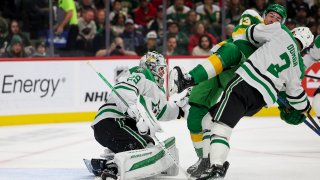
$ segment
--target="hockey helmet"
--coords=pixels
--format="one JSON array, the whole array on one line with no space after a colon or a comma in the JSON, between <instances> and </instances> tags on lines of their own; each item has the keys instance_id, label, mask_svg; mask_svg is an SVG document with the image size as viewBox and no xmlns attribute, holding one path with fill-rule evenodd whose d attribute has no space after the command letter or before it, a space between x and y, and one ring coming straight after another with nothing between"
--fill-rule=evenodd
<instances>
[{"instance_id":1,"label":"hockey helmet","mask_svg":"<svg viewBox=\"0 0 320 180\"><path fill-rule=\"evenodd\" d=\"M285 21L287 17L287 11L285 7L279 4L272 4L268 6L265 10L263 14L263 18L265 18L266 15L271 11L278 13L282 18L281 23L283 24Z\"/></svg>"},{"instance_id":2,"label":"hockey helmet","mask_svg":"<svg viewBox=\"0 0 320 180\"><path fill-rule=\"evenodd\" d=\"M163 55L155 51L151 51L153 52L148 52L141 58L139 66L143 68L148 68L152 73L153 74L158 86L161 87L163 86L164 80L164 76L166 72L167 63Z\"/></svg>"},{"instance_id":3,"label":"hockey helmet","mask_svg":"<svg viewBox=\"0 0 320 180\"><path fill-rule=\"evenodd\" d=\"M301 51L306 48L310 46L312 43L314 39L314 36L308 27L298 27L291 30L291 31L294 37L295 38L300 41L300 42L302 46L301 49L302 47Z\"/></svg>"}]
</instances>

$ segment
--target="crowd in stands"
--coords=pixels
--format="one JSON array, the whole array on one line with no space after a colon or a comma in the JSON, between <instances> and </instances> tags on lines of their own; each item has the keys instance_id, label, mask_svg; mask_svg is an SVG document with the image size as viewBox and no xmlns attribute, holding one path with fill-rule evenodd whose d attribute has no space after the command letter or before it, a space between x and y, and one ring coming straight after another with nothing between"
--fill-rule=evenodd
<instances>
[{"instance_id":1,"label":"crowd in stands","mask_svg":"<svg viewBox=\"0 0 320 180\"><path fill-rule=\"evenodd\" d=\"M166 30L164 27L163 0L110 0L110 13L106 15L105 0L53 0L53 42L50 42L49 19L49 5L47 0L38 0L18 1L4 0L0 9L0 57L48 57L49 44L54 43L54 56L119 56L123 55L130 56L142 55L149 51L157 50L162 53L164 41L166 46L166 55L180 55L207 56L212 46L225 38L229 38L234 28L238 23L242 12L248 9L253 9L262 15L265 8L271 3L278 3L287 7L288 15L285 25L290 29L300 26L308 26L316 37L320 32L320 0L228 0L224 2L226 8L222 8L222 0L168 0L166 11ZM225 9L225 29L221 29L221 9ZM108 50L106 49L106 28L110 31ZM166 39L162 39L166 31ZM225 36L221 37L224 31Z\"/></svg>"}]
</instances>

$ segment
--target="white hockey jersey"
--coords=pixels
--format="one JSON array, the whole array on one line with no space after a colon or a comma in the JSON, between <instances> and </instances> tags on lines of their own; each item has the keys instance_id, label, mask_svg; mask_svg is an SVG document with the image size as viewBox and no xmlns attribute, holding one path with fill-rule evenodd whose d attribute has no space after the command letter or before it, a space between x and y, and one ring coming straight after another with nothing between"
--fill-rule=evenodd
<instances>
[{"instance_id":1,"label":"white hockey jersey","mask_svg":"<svg viewBox=\"0 0 320 180\"><path fill-rule=\"evenodd\" d=\"M155 116L159 120L172 120L177 118L179 113L179 107L173 102L169 102L166 100L166 96L165 92L163 88L159 88L156 83L153 75L149 69L144 69L139 67L135 67L130 69L130 74L127 78L122 78L122 81L116 84L114 87L119 95L124 99L129 106L136 104L139 96L140 95L151 100L151 104L152 110ZM107 101L99 110L92 125L96 124L103 119L108 118L126 118L125 113L128 107L124 104L114 92L113 92L108 95Z\"/></svg>"},{"instance_id":2,"label":"white hockey jersey","mask_svg":"<svg viewBox=\"0 0 320 180\"><path fill-rule=\"evenodd\" d=\"M270 25L259 24L250 26L247 30L246 34L249 41L257 47L259 47L236 72L238 74L249 84L261 93L268 107L276 102L278 93L280 91L285 91L287 95L287 99L292 107L298 110L306 110L308 103L306 93L301 85L301 81L304 75L305 70L302 58L299 50L298 49L297 42L289 30L283 25L279 23L274 23Z\"/></svg>"}]
</instances>

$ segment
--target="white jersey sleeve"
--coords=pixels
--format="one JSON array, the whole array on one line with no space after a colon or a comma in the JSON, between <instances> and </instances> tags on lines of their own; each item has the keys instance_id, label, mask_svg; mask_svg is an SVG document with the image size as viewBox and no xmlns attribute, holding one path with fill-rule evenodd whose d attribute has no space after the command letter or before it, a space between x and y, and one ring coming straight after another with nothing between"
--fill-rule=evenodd
<instances>
[{"instance_id":1,"label":"white jersey sleeve","mask_svg":"<svg viewBox=\"0 0 320 180\"><path fill-rule=\"evenodd\" d=\"M273 38L277 37L277 35L276 34L281 26L281 24L277 22L278 23L269 24L271 25L259 24L251 25L251 26L247 28L246 33L247 40L255 46L258 47L262 46L265 43Z\"/></svg>"},{"instance_id":2,"label":"white jersey sleeve","mask_svg":"<svg viewBox=\"0 0 320 180\"><path fill-rule=\"evenodd\" d=\"M297 42L292 35L292 33L284 26L279 23L275 23L267 26L262 24L256 25L257 29L252 26L252 28L248 30L251 41L260 46L236 72L238 74L249 84L256 89L262 94L267 106L271 106L277 99L278 94L280 90L285 90L288 96L288 100L291 106L298 110L303 110L307 108L308 102L304 91L301 85L301 79L303 78L305 69L301 55L298 49Z\"/></svg>"}]
</instances>

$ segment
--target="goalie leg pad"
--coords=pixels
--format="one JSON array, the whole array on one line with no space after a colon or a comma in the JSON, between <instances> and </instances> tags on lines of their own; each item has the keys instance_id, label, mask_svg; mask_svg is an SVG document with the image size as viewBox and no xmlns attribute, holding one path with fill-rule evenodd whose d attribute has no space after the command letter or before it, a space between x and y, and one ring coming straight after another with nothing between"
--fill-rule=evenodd
<instances>
[{"instance_id":1,"label":"goalie leg pad","mask_svg":"<svg viewBox=\"0 0 320 180\"><path fill-rule=\"evenodd\" d=\"M136 179L149 177L161 174L161 172L167 172L167 175L174 173L178 174L178 168L176 168L176 172L167 171L170 168L175 166L175 165L170 155L173 156L176 162L179 162L177 149L175 145L175 138L171 137L164 141L163 144L166 148L170 154L163 150L163 146L159 144L155 146L149 148L129 151L118 153L115 156L114 160L118 167L121 179Z\"/></svg>"}]
</instances>

